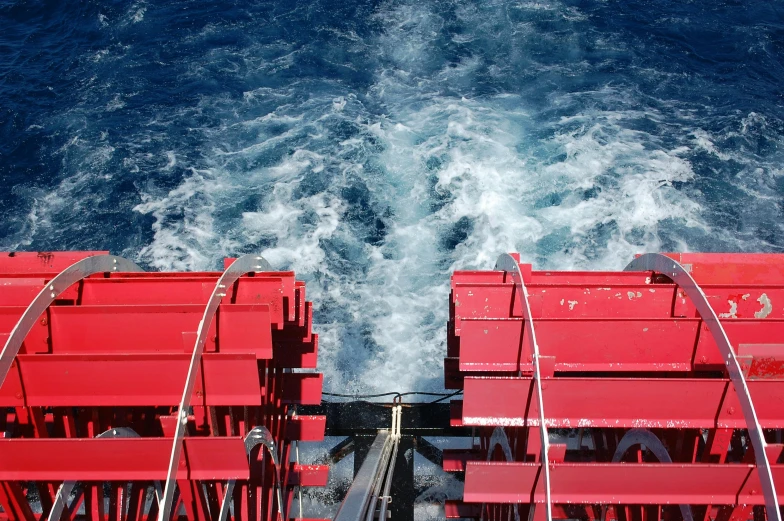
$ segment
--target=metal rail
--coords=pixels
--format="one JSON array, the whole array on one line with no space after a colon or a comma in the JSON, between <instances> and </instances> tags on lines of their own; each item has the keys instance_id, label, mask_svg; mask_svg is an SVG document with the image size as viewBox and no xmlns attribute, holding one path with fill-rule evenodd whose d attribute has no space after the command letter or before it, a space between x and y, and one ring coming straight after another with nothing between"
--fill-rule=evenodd
<instances>
[{"instance_id":1,"label":"metal rail","mask_svg":"<svg viewBox=\"0 0 784 521\"><path fill-rule=\"evenodd\" d=\"M551 488L549 460L549 438L545 418L539 357L540 357L529 301L528 291L525 285L518 261L511 254L502 254L497 260L495 269L511 273L516 287L516 292L521 301L521 307L523 315L525 332L529 337L533 352L532 358L538 401L541 445L542 449L541 457L543 470L547 521L552 521Z\"/></svg>"},{"instance_id":2,"label":"metal rail","mask_svg":"<svg viewBox=\"0 0 784 521\"><path fill-rule=\"evenodd\" d=\"M13 362L21 347L24 340L41 315L55 299L72 285L96 273L119 272L139 272L143 271L140 267L131 261L124 258L111 255L99 255L83 259L73 264L54 277L37 295L27 308L14 327L9 336L0 355L0 387L4 383Z\"/></svg>"},{"instance_id":3,"label":"metal rail","mask_svg":"<svg viewBox=\"0 0 784 521\"><path fill-rule=\"evenodd\" d=\"M242 276L251 273L265 271L272 271L272 267L263 257L250 253L239 258L227 268L217 282L208 302L199 326L187 377L178 410L178 417L167 475L163 500L158 516L158 521L169 521L170 517L176 484L176 475L182 450L190 406L190 401L195 385L195 378L201 359L208 332L222 299L226 294L227 288L235 282Z\"/></svg>"},{"instance_id":4,"label":"metal rail","mask_svg":"<svg viewBox=\"0 0 784 521\"><path fill-rule=\"evenodd\" d=\"M333 521L362 521L371 498L373 488L382 469L382 460L388 448L392 432L385 430L378 432L360 469L357 473Z\"/></svg>"},{"instance_id":5,"label":"metal rail","mask_svg":"<svg viewBox=\"0 0 784 521\"><path fill-rule=\"evenodd\" d=\"M401 435L400 424L401 426L402 405L393 406L393 418L392 435L394 444L390 461L385 479L384 489L381 498L381 503L378 517L379 521L385 521L387 518L387 511L389 503L391 500L390 492L395 468Z\"/></svg>"},{"instance_id":6,"label":"metal rail","mask_svg":"<svg viewBox=\"0 0 784 521\"><path fill-rule=\"evenodd\" d=\"M782 521L781 513L778 507L775 485L766 451L766 443L745 378L728 337L715 312L710 305L702 289L680 263L662 254L648 253L637 258L627 265L624 271L653 271L667 276L682 289L694 304L701 318L708 328L721 353L731 380L737 394L747 427L752 445L765 501L768 521Z\"/></svg>"}]
</instances>

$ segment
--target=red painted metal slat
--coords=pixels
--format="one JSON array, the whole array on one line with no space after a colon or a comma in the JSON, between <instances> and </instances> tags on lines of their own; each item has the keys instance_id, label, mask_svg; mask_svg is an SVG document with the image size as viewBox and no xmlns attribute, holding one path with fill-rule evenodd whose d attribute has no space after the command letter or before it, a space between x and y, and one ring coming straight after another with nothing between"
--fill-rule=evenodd
<instances>
[{"instance_id":1,"label":"red painted metal slat","mask_svg":"<svg viewBox=\"0 0 784 521\"><path fill-rule=\"evenodd\" d=\"M49 333L48 318L44 315L42 315L26 337L19 352L31 353L42 352L48 352L49 348ZM26 308L17 306L11 306L7 307L0 307L0 334L9 334L14 328L24 312Z\"/></svg>"},{"instance_id":2,"label":"red painted metal slat","mask_svg":"<svg viewBox=\"0 0 784 521\"><path fill-rule=\"evenodd\" d=\"M53 353L70 354L100 352L121 352L128 353L151 352L184 352L193 350L192 342L185 342L182 334L196 332L205 307L198 305L167 305L111 306L57 306L50 308ZM211 345L214 352L214 328Z\"/></svg>"},{"instance_id":3,"label":"red painted metal slat","mask_svg":"<svg viewBox=\"0 0 784 521\"><path fill-rule=\"evenodd\" d=\"M70 252L0 252L0 273L6 274L23 273L59 273L69 266L87 257L98 255L108 254L108 251L72 251Z\"/></svg>"},{"instance_id":4,"label":"red painted metal slat","mask_svg":"<svg viewBox=\"0 0 784 521\"><path fill-rule=\"evenodd\" d=\"M193 349L194 335L203 314L203 305L135 305L131 306L111 305L96 306L57 306L50 308L51 319L52 348L54 353L67 354L106 352L147 353L165 352L170 353L189 352ZM211 324L205 351L216 351L216 339L222 343L221 352L254 352L259 359L270 358L272 354L272 343L269 312L267 304L222 304L219 309L218 321ZM228 327L220 327L221 321L229 321ZM220 337L215 334L216 330L221 330Z\"/></svg>"},{"instance_id":5,"label":"red painted metal slat","mask_svg":"<svg viewBox=\"0 0 784 521\"><path fill-rule=\"evenodd\" d=\"M319 373L288 373L283 382L283 387L281 397L284 403L293 403L307 405L317 405L321 403L323 380L323 375Z\"/></svg>"},{"instance_id":6,"label":"red painted metal slat","mask_svg":"<svg viewBox=\"0 0 784 521\"><path fill-rule=\"evenodd\" d=\"M734 391L727 395L730 382L724 379L582 378L554 378L545 381L544 396L549 427L565 428L593 427L612 428L714 428L719 427L746 428L738 406L733 409L733 414L728 413L731 402L724 403L724 394L733 401ZM465 425L503 426L538 424L536 401L528 398L532 393L532 378L514 378L466 377L462 408L462 420ZM784 428L784 386L777 380L755 380L748 383L761 424L766 428Z\"/></svg>"},{"instance_id":7,"label":"red painted metal slat","mask_svg":"<svg viewBox=\"0 0 784 521\"><path fill-rule=\"evenodd\" d=\"M555 371L690 371L699 323L699 319L573 319L569 320L537 319L536 326L541 355L555 357ZM522 347L522 319L473 319L464 321L460 337L460 369L464 371L517 371L518 361L522 362L521 369L530 371L530 361L525 358L519 360L521 354L530 351Z\"/></svg>"},{"instance_id":8,"label":"red painted metal slat","mask_svg":"<svg viewBox=\"0 0 784 521\"><path fill-rule=\"evenodd\" d=\"M704 504L716 505L739 504L738 496L748 478L756 474L753 465L618 463L551 463L553 503L602 504ZM533 463L468 462L466 470L464 500L470 503L513 503L544 502L544 495L539 481L540 465ZM743 495L743 503L759 505L764 504L764 499L758 488L755 495ZM784 465L773 465L776 481L784 483ZM779 494L779 501L784 501L784 495Z\"/></svg>"},{"instance_id":9,"label":"red painted metal slat","mask_svg":"<svg viewBox=\"0 0 784 521\"><path fill-rule=\"evenodd\" d=\"M218 348L221 353L246 352L254 352L258 359L272 359L273 353L269 307L267 304L236 304L220 306L218 314Z\"/></svg>"},{"instance_id":10,"label":"red painted metal slat","mask_svg":"<svg viewBox=\"0 0 784 521\"><path fill-rule=\"evenodd\" d=\"M88 279L84 281L80 299L83 305L117 304L196 304L205 305L217 281L218 276L204 277L173 277L169 278L153 277L113 277L106 279ZM237 285L227 288L227 302L243 304L269 304L272 323L279 329L283 328L286 296L283 289L287 284L293 288L293 273L285 283L285 277L249 277L241 278Z\"/></svg>"},{"instance_id":11,"label":"red painted metal slat","mask_svg":"<svg viewBox=\"0 0 784 521\"><path fill-rule=\"evenodd\" d=\"M180 354L112 354L90 355L18 355L17 361L21 374L21 385L8 378L0 390L0 406L20 406L18 392L23 393L25 399L22 405L46 407L61 406L173 406L179 402L190 358L186 353ZM205 354L203 364L205 373L194 399L209 406L234 405L261 405L258 371L253 354Z\"/></svg>"},{"instance_id":12,"label":"red painted metal slat","mask_svg":"<svg viewBox=\"0 0 784 521\"><path fill-rule=\"evenodd\" d=\"M60 481L65 480L92 481L165 480L172 440L168 438L99 438L95 439L9 439L0 444L0 481ZM190 437L185 440L186 468L181 470L180 479L249 479L248 466L244 443L240 437Z\"/></svg>"},{"instance_id":13,"label":"red painted metal slat","mask_svg":"<svg viewBox=\"0 0 784 521\"><path fill-rule=\"evenodd\" d=\"M7 278L0 275L0 306L21 306L25 307L31 302L44 286L46 281L42 278Z\"/></svg>"},{"instance_id":14,"label":"red painted metal slat","mask_svg":"<svg viewBox=\"0 0 784 521\"><path fill-rule=\"evenodd\" d=\"M301 416L297 415L292 417L288 422L286 428L286 439L313 442L323 441L326 424L326 416L305 415Z\"/></svg>"},{"instance_id":15,"label":"red painted metal slat","mask_svg":"<svg viewBox=\"0 0 784 521\"><path fill-rule=\"evenodd\" d=\"M329 465L301 465L292 462L290 465L289 484L296 486L316 486L321 487L326 486L328 478Z\"/></svg>"},{"instance_id":16,"label":"red painted metal slat","mask_svg":"<svg viewBox=\"0 0 784 521\"><path fill-rule=\"evenodd\" d=\"M671 317L675 288L670 285L636 285L582 284L560 285L531 284L527 285L533 318L624 318L628 317L665 318ZM453 296L456 325L459 329L461 320L467 318L506 318L511 316L522 317L519 300L513 298L513 286L509 284L460 284L454 285Z\"/></svg>"},{"instance_id":17,"label":"red painted metal slat","mask_svg":"<svg viewBox=\"0 0 784 521\"><path fill-rule=\"evenodd\" d=\"M666 255L676 260L690 270L692 275L699 284L730 284L745 283L756 284L784 283L784 259L781 254L709 253L666 253Z\"/></svg>"}]
</instances>

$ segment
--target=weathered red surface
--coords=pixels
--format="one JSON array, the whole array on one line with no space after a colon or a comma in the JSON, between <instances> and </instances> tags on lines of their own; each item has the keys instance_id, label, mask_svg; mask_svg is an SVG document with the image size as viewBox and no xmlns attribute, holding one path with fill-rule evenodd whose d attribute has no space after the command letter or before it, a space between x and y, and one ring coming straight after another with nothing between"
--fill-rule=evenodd
<instances>
[{"instance_id":1,"label":"weathered red surface","mask_svg":"<svg viewBox=\"0 0 784 521\"><path fill-rule=\"evenodd\" d=\"M539 350L545 422L550 432L549 464L554 519L681 519L680 505L688 506L694 519L750 519L765 515L761 486L740 405L719 350L693 304L670 279L651 272L545 272L521 265ZM444 469L465 474L464 500L447 504L447 517L482 517L493 520L545 518L538 398L535 384L531 341L526 337L521 302L510 274L500 271L462 271L453 274L444 383L449 388L465 390L462 399L453 401L452 424L475 427L479 438L474 450L445 453ZM784 255L708 254L666 254L689 269L721 321L744 372L758 418L768 442L767 451L780 501L784 504L784 462L781 458L784 418ZM637 443L612 462L619 442L630 429L646 429L659 439L672 462L662 462L647 448Z\"/></svg>"}]
</instances>

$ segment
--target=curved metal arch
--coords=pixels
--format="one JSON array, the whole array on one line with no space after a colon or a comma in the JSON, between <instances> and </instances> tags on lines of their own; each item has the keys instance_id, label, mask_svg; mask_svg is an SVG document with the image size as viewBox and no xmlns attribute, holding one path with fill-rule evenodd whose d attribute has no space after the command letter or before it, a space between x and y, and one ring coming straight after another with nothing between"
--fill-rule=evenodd
<instances>
[{"instance_id":1,"label":"curved metal arch","mask_svg":"<svg viewBox=\"0 0 784 521\"><path fill-rule=\"evenodd\" d=\"M63 511L67 505L66 502L77 482L75 481L65 481L59 488L52 507L46 521L59 521ZM133 429L123 427L119 428L110 429L96 436L96 438L139 438L140 436ZM160 482L156 481L154 484L158 501L160 502L162 491L160 486Z\"/></svg>"},{"instance_id":2,"label":"curved metal arch","mask_svg":"<svg viewBox=\"0 0 784 521\"><path fill-rule=\"evenodd\" d=\"M514 462L514 459L507 435L502 427L496 427L494 430L488 443L487 460L485 461L491 461L493 452L497 446L501 448L507 462ZM514 504L514 521L520 521L519 504ZM484 520L485 510L485 504L483 504L480 520Z\"/></svg>"},{"instance_id":3,"label":"curved metal arch","mask_svg":"<svg viewBox=\"0 0 784 521\"><path fill-rule=\"evenodd\" d=\"M547 521L552 521L551 488L549 461L549 438L545 420L539 356L540 357L529 301L529 296L522 275L518 261L510 254L503 254L498 257L495 269L511 273L516 286L516 292L521 300L521 308L523 313L525 332L529 336L533 351L534 379L536 383L539 411L540 431L542 454L541 458L544 478Z\"/></svg>"},{"instance_id":4,"label":"curved metal arch","mask_svg":"<svg viewBox=\"0 0 784 521\"><path fill-rule=\"evenodd\" d=\"M643 445L649 449L660 462L667 463L672 463L671 457L659 438L650 431L646 429L637 428L627 431L620 441L611 461L614 463L620 462L622 458L629 448L638 445ZM693 521L693 516L690 506L681 504L679 507L684 521ZM606 513L606 507L603 507L601 521L604 521Z\"/></svg>"},{"instance_id":5,"label":"curved metal arch","mask_svg":"<svg viewBox=\"0 0 784 521\"><path fill-rule=\"evenodd\" d=\"M80 260L67 268L54 277L38 294L29 305L11 332L0 355L0 385L1 387L24 340L40 316L56 298L72 285L96 273L115 272L139 272L143 271L140 267L131 261L121 257L110 255L97 255Z\"/></svg>"},{"instance_id":6,"label":"curved metal arch","mask_svg":"<svg viewBox=\"0 0 784 521\"><path fill-rule=\"evenodd\" d=\"M732 383L737 393L754 451L757 469L759 474L765 500L768 521L782 521L781 513L778 507L777 496L770 465L765 449L766 443L749 391L747 384L734 351L724 329L701 288L679 262L662 254L648 253L635 259L625 267L624 271L653 271L668 276L683 290L695 306L710 332L722 355Z\"/></svg>"},{"instance_id":7,"label":"curved metal arch","mask_svg":"<svg viewBox=\"0 0 784 521\"><path fill-rule=\"evenodd\" d=\"M265 446L270 454L276 471L276 494L278 502L278 511L282 519L286 519L282 511L282 489L280 481L280 463L275 448L274 440L270 432L266 427L261 426L254 428L249 432L244 441L247 454L250 456L252 450L261 443ZM228 481L225 495L222 502L220 511L218 521L226 521L228 516L236 481L232 479Z\"/></svg>"},{"instance_id":8,"label":"curved metal arch","mask_svg":"<svg viewBox=\"0 0 784 521\"><path fill-rule=\"evenodd\" d=\"M253 254L248 254L239 258L226 269L217 282L208 302L199 326L187 377L178 410L179 417L177 421L165 486L162 504L158 514L158 521L168 521L170 517L176 484L175 479L183 445L183 439L186 429L191 396L195 385L195 378L201 359L208 332L222 299L226 294L226 289L245 274L266 271L273 271L272 267L263 257Z\"/></svg>"}]
</instances>

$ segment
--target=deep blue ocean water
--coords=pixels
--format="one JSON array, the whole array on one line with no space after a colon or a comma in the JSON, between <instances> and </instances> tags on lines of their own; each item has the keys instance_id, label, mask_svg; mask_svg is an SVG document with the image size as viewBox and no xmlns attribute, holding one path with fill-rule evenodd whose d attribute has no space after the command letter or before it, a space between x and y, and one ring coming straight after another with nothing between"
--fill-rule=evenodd
<instances>
[{"instance_id":1,"label":"deep blue ocean water","mask_svg":"<svg viewBox=\"0 0 784 521\"><path fill-rule=\"evenodd\" d=\"M328 388L361 391L440 389L449 275L456 268L491 268L499 252L516 251L540 268L620 268L642 251L782 251L784 247L784 3L766 1L469 1L465 0L160 2L0 1L0 250L108 249L155 269L217 269L223 256L261 251L277 268L297 270L316 305L316 330L322 334L321 364Z\"/></svg>"}]
</instances>

